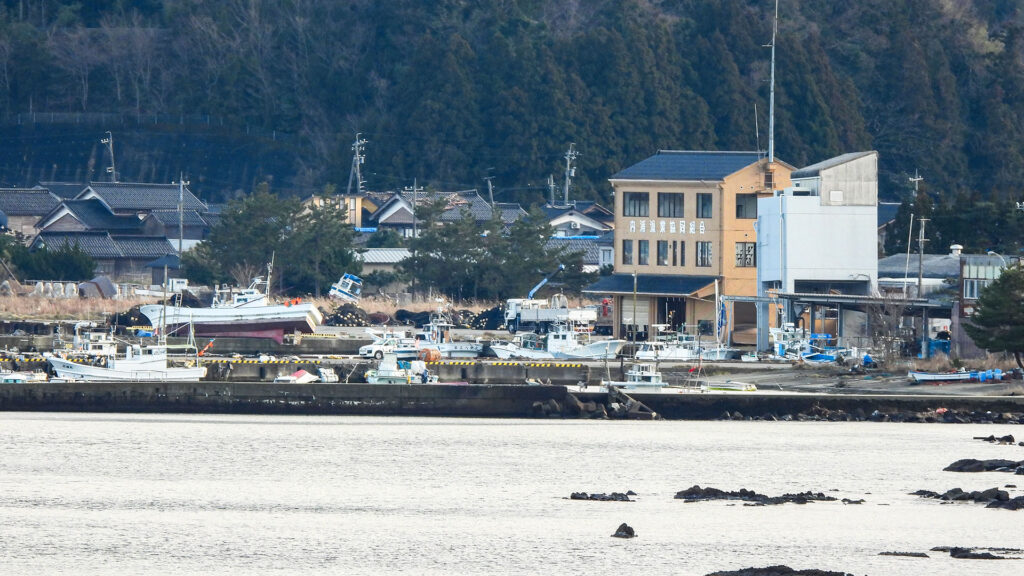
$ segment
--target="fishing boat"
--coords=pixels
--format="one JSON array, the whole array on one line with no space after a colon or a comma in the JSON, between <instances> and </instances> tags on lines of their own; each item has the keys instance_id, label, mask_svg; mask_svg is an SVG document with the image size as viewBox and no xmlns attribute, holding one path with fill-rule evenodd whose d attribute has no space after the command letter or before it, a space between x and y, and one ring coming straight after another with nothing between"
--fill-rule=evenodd
<instances>
[{"instance_id":1,"label":"fishing boat","mask_svg":"<svg viewBox=\"0 0 1024 576\"><path fill-rule=\"evenodd\" d=\"M85 357L73 355L64 356L54 353L45 354L46 358L58 378L69 380L94 381L198 381L206 375L207 368L193 361L192 365L178 367L169 365L166 342L161 342L156 344L128 344L124 354L115 353Z\"/></svg>"},{"instance_id":2,"label":"fishing boat","mask_svg":"<svg viewBox=\"0 0 1024 576\"><path fill-rule=\"evenodd\" d=\"M606 391L611 387L617 388L629 394L713 394L739 392L752 392L758 390L754 384L730 381L720 382L714 382L701 379L702 372L699 366L692 369L690 378L681 385L668 384L655 363L635 363L625 374L625 380L603 379L598 387L579 386L569 387L570 392L599 392Z\"/></svg>"},{"instance_id":3,"label":"fishing boat","mask_svg":"<svg viewBox=\"0 0 1024 576\"><path fill-rule=\"evenodd\" d=\"M944 372L908 371L908 377L915 383L930 383L951 382L979 380L979 372L970 372L962 369L958 371ZM1000 372L1000 380L1001 378L1001 370Z\"/></svg>"},{"instance_id":4,"label":"fishing boat","mask_svg":"<svg viewBox=\"0 0 1024 576\"><path fill-rule=\"evenodd\" d=\"M635 357L639 360L652 361L692 361L699 357L699 345L696 337L691 334L664 330L667 325L651 325L658 332L654 341L643 342L639 344Z\"/></svg>"},{"instance_id":5,"label":"fishing boat","mask_svg":"<svg viewBox=\"0 0 1024 576\"><path fill-rule=\"evenodd\" d=\"M625 340L592 340L590 326L564 322L555 324L552 331L545 334L527 333L518 334L512 341L492 342L490 346L493 353L500 359L562 359L593 360L614 359L625 344Z\"/></svg>"},{"instance_id":6,"label":"fishing boat","mask_svg":"<svg viewBox=\"0 0 1024 576\"><path fill-rule=\"evenodd\" d=\"M700 352L700 357L702 360L715 361L719 361L737 358L741 354L737 349L723 343L723 337L726 333L729 325L728 317L725 304L721 299L719 293L718 282L716 279L715 284L715 301L717 306L718 312L714 327L715 345L711 347L701 347Z\"/></svg>"},{"instance_id":7,"label":"fishing boat","mask_svg":"<svg viewBox=\"0 0 1024 576\"><path fill-rule=\"evenodd\" d=\"M48 379L48 374L43 371L18 371L4 370L0 372L0 383L27 383L46 382Z\"/></svg>"},{"instance_id":8,"label":"fishing boat","mask_svg":"<svg viewBox=\"0 0 1024 576\"><path fill-rule=\"evenodd\" d=\"M361 297L362 281L360 277L345 272L342 277L335 283L331 285L329 292L330 297L341 300L346 303L354 304L358 303Z\"/></svg>"},{"instance_id":9,"label":"fishing boat","mask_svg":"<svg viewBox=\"0 0 1024 576\"><path fill-rule=\"evenodd\" d=\"M386 329L380 333L370 329L365 330L373 338L373 342L359 348L358 353L360 357L367 358L383 359L386 354L394 354L399 360L414 359L418 356L419 351L416 340L407 336L405 332Z\"/></svg>"},{"instance_id":10,"label":"fishing boat","mask_svg":"<svg viewBox=\"0 0 1024 576\"><path fill-rule=\"evenodd\" d=\"M405 361L401 360L392 352L384 355L376 367L367 371L364 376L367 382L371 384L438 384L438 376L430 373L424 361L418 360Z\"/></svg>"},{"instance_id":11,"label":"fishing boat","mask_svg":"<svg viewBox=\"0 0 1024 576\"><path fill-rule=\"evenodd\" d=\"M195 335L202 337L266 337L282 344L284 334L295 332L312 333L323 321L323 315L315 305L296 299L280 304L271 303L269 297L269 268L266 282L262 277L255 277L246 289L216 287L211 305L207 307L194 307L158 304L140 306L140 312L150 320L151 326L166 326L167 333L174 334L191 324Z\"/></svg>"},{"instance_id":12,"label":"fishing boat","mask_svg":"<svg viewBox=\"0 0 1024 576\"><path fill-rule=\"evenodd\" d=\"M477 358L483 354L485 345L479 342L456 341L451 337L454 326L449 317L440 306L437 311L431 314L428 322L422 326L422 330L414 334L415 346L421 350L437 350L442 358L457 359Z\"/></svg>"}]
</instances>

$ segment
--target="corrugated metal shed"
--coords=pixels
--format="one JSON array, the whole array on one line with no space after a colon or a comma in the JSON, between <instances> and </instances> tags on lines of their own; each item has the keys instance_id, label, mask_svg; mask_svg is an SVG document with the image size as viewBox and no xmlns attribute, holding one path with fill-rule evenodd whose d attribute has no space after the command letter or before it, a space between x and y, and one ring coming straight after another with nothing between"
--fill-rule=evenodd
<instances>
[{"instance_id":1,"label":"corrugated metal shed","mask_svg":"<svg viewBox=\"0 0 1024 576\"><path fill-rule=\"evenodd\" d=\"M368 248L363 252L357 253L356 257L364 263L369 264L395 264L410 257L412 252L405 248Z\"/></svg>"}]
</instances>

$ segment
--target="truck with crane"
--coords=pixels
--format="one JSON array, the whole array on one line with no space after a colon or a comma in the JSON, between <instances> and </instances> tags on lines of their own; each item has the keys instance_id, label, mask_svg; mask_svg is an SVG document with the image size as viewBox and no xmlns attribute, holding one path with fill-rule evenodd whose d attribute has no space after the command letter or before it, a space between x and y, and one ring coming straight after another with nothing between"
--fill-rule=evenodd
<instances>
[{"instance_id":1,"label":"truck with crane","mask_svg":"<svg viewBox=\"0 0 1024 576\"><path fill-rule=\"evenodd\" d=\"M561 263L556 270L548 275L532 288L525 299L519 298L507 299L504 317L506 326L510 333L515 333L520 330L527 329L545 333L554 323L571 323L579 325L585 325L593 323L597 318L596 310L587 308L579 309L569 309L568 300L563 294L555 294L549 299L534 299L534 295L553 278L566 268Z\"/></svg>"}]
</instances>

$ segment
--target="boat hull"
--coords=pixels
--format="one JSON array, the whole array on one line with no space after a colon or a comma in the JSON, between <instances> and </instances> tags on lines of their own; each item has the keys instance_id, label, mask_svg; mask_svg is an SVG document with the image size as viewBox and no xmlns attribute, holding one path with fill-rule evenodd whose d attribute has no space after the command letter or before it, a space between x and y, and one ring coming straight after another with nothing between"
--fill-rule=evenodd
<instances>
[{"instance_id":1,"label":"boat hull","mask_svg":"<svg viewBox=\"0 0 1024 576\"><path fill-rule=\"evenodd\" d=\"M284 334L293 332L312 333L322 321L322 315L316 307L311 304L299 304L290 306L277 305L269 306L242 306L231 308L195 308L155 305L144 305L139 310L150 322L152 326L166 326L166 333L171 334L188 330L190 323L196 336L205 337L261 337L270 338L282 343Z\"/></svg>"},{"instance_id":2,"label":"boat hull","mask_svg":"<svg viewBox=\"0 0 1024 576\"><path fill-rule=\"evenodd\" d=\"M47 359L58 378L70 380L99 381L153 381L166 382L170 381L195 382L205 377L207 369L203 366L193 367L167 367L165 361L163 364L150 362L124 365L109 368L102 366L95 366L87 363L75 362L60 357L49 357Z\"/></svg>"},{"instance_id":3,"label":"boat hull","mask_svg":"<svg viewBox=\"0 0 1024 576\"><path fill-rule=\"evenodd\" d=\"M969 372L932 373L928 372L909 371L908 376L916 382L939 382L970 381L973 375Z\"/></svg>"}]
</instances>

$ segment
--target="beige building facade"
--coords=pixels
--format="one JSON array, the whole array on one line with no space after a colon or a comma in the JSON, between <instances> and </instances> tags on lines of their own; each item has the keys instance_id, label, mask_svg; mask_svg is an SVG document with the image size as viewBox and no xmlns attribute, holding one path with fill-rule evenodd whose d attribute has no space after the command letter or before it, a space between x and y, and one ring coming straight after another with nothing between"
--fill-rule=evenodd
<instances>
[{"instance_id":1,"label":"beige building facade","mask_svg":"<svg viewBox=\"0 0 1024 576\"><path fill-rule=\"evenodd\" d=\"M618 316L613 331L618 337L652 338L654 325L677 331L713 333L716 319L715 295L755 296L757 292L757 240L756 235L757 199L771 194L771 186L789 186L790 165L778 161L772 166L757 152L662 151L616 174L610 180L614 191L615 235L614 273L599 280L587 292L613 295ZM742 340L753 340L756 320L753 304L738 303L728 307L725 315L731 332L744 331Z\"/></svg>"}]
</instances>

